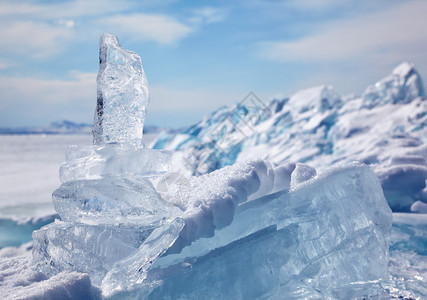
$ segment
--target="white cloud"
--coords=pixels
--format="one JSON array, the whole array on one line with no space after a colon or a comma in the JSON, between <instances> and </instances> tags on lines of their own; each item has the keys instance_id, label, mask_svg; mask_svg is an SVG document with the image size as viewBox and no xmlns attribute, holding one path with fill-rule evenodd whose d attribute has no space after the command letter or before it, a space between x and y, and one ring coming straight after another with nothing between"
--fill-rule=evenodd
<instances>
[{"instance_id":1,"label":"white cloud","mask_svg":"<svg viewBox=\"0 0 427 300\"><path fill-rule=\"evenodd\" d=\"M286 5L287 6L291 6L302 9L316 10L334 7L336 7L344 4L345 2L341 0L292 0L290 1L286 1L282 3ZM352 2L354 1L349 1L347 0L347 2Z\"/></svg>"},{"instance_id":2,"label":"white cloud","mask_svg":"<svg viewBox=\"0 0 427 300\"><path fill-rule=\"evenodd\" d=\"M225 9L221 9L207 6L207 7L200 8L193 11L193 16L189 19L189 23L190 22L197 25L204 24L208 24L222 22L227 16L229 12Z\"/></svg>"},{"instance_id":3,"label":"white cloud","mask_svg":"<svg viewBox=\"0 0 427 300\"><path fill-rule=\"evenodd\" d=\"M133 14L121 14L115 15L101 19L100 22L104 28L108 28L111 32L116 32L128 35L137 40L149 40L157 42L161 44L173 44L190 34L192 30L191 28L166 15L157 15L149 14L135 13Z\"/></svg>"},{"instance_id":4,"label":"white cloud","mask_svg":"<svg viewBox=\"0 0 427 300\"><path fill-rule=\"evenodd\" d=\"M5 105L5 103L13 101L35 102L43 104L49 104L80 101L83 99L96 98L96 73L83 73L76 71L71 71L69 80L49 80L30 77L12 77L0 76L0 89L2 92L2 100L1 105Z\"/></svg>"},{"instance_id":5,"label":"white cloud","mask_svg":"<svg viewBox=\"0 0 427 300\"><path fill-rule=\"evenodd\" d=\"M75 26L75 21L73 20L67 19L69 20L64 19L60 19L59 21L58 19L58 24L62 25L68 28L71 28Z\"/></svg>"},{"instance_id":6,"label":"white cloud","mask_svg":"<svg viewBox=\"0 0 427 300\"><path fill-rule=\"evenodd\" d=\"M73 43L92 39L100 33L108 31L129 36L138 40L150 40L162 44L174 44L191 33L193 29L181 22L165 14L132 13L128 15L128 11L133 11L137 2L131 1L95 0L91 1L75 0L74 1L58 2L44 4L31 1L22 2L12 1L0 1L0 54L14 54L23 55L34 58L45 58L61 52L63 49L71 47ZM142 4L138 2L139 8Z\"/></svg>"},{"instance_id":7,"label":"white cloud","mask_svg":"<svg viewBox=\"0 0 427 300\"><path fill-rule=\"evenodd\" d=\"M0 22L2 29L0 32L0 45L2 52L7 52L20 55L27 55L32 57L41 58L60 52L63 48L65 42L71 40L75 33L69 28L65 26L56 26L44 22L22 21L14 21L12 22Z\"/></svg>"},{"instance_id":8,"label":"white cloud","mask_svg":"<svg viewBox=\"0 0 427 300\"><path fill-rule=\"evenodd\" d=\"M85 16L107 13L119 8L113 1L102 4L100 1L87 1L77 0L59 3L43 4L31 1L24 2L10 1L4 1L0 2L0 26L2 29L0 32L0 48L2 53L17 54L20 56L24 55L34 58L46 58L52 55L59 53L66 47L75 40L77 33L75 29L75 22L74 18L79 18ZM123 3L124 8L129 6Z\"/></svg>"},{"instance_id":9,"label":"white cloud","mask_svg":"<svg viewBox=\"0 0 427 300\"><path fill-rule=\"evenodd\" d=\"M367 14L348 19L331 22L317 28L310 34L300 39L289 41L267 42L262 45L263 55L273 60L291 62L332 62L363 58L372 62L391 62L402 57L421 58L427 50L427 37L425 33L427 22L425 15L427 8L427 1L406 1L377 13Z\"/></svg>"},{"instance_id":10,"label":"white cloud","mask_svg":"<svg viewBox=\"0 0 427 300\"><path fill-rule=\"evenodd\" d=\"M132 1L97 0L88 1L84 0L78 0L61 2L57 2L46 4L38 3L34 1L18 2L9 0L0 2L0 14L3 18L11 16L36 19L40 20L53 19L72 19L78 17L83 17L103 15L104 14L124 11L133 7Z\"/></svg>"},{"instance_id":11,"label":"white cloud","mask_svg":"<svg viewBox=\"0 0 427 300\"><path fill-rule=\"evenodd\" d=\"M2 60L0 60L0 70L9 68L11 66Z\"/></svg>"},{"instance_id":12,"label":"white cloud","mask_svg":"<svg viewBox=\"0 0 427 300\"><path fill-rule=\"evenodd\" d=\"M1 126L17 126L29 124L44 124L48 120L57 120L64 119L88 122L91 118L96 101L96 73L84 73L76 71L69 72L69 79L60 80L56 79L51 80L29 77L12 77L0 76L0 89L1 93L0 112Z\"/></svg>"},{"instance_id":13,"label":"white cloud","mask_svg":"<svg viewBox=\"0 0 427 300\"><path fill-rule=\"evenodd\" d=\"M295 10L307 12L324 12L330 10L335 10L346 7L356 4L360 6L361 2L362 1L352 0L289 0L247 0L242 3L251 9L255 9L260 11L265 10L271 13L281 13L286 10ZM365 1L362 6L370 5L369 1Z\"/></svg>"}]
</instances>

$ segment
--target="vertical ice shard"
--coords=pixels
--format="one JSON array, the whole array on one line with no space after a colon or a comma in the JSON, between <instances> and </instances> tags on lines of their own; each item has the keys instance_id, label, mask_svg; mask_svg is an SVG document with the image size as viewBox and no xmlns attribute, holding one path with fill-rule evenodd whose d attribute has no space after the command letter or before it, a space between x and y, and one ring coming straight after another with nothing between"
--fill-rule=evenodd
<instances>
[{"instance_id":1,"label":"vertical ice shard","mask_svg":"<svg viewBox=\"0 0 427 300\"><path fill-rule=\"evenodd\" d=\"M146 107L149 102L149 93L147 80L143 69L141 57L137 53L121 48L117 37L111 34L103 34L100 39L99 50L99 71L97 79L97 105L94 118L93 131L93 142L96 146L108 143L131 144L140 146L142 142L143 127L146 113Z\"/></svg>"}]
</instances>

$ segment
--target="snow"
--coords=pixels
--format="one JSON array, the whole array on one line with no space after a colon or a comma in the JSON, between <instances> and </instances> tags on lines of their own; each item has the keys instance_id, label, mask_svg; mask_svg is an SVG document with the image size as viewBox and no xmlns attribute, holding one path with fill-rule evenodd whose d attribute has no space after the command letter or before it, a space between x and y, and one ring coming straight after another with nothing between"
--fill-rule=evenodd
<instances>
[{"instance_id":1,"label":"snow","mask_svg":"<svg viewBox=\"0 0 427 300\"><path fill-rule=\"evenodd\" d=\"M43 274L36 271L34 267L31 263L31 256L27 255L13 257L5 260L0 260L0 290L3 299L49 299L53 300L60 299L100 299L100 291L91 285L90 277L87 274L65 271L49 278Z\"/></svg>"},{"instance_id":2,"label":"snow","mask_svg":"<svg viewBox=\"0 0 427 300\"><path fill-rule=\"evenodd\" d=\"M179 134L169 134L160 138L154 143L154 147L177 152L188 163L179 165L181 173L197 175L203 174L236 162L259 158L266 159L277 165L292 163L304 163L319 169L325 168L341 162L360 161L371 165L381 182L388 202L394 211L409 212L414 202L421 201L424 205L427 200L423 195L427 176L427 153L425 144L427 140L427 103L421 77L411 63L402 63L388 76L371 86L360 96L354 95L340 96L329 86L320 86L300 91L285 99L274 99L269 102L259 104L258 110L254 112L252 102L258 100L253 95L251 103L244 101L231 108L223 107L212 113L207 115L198 123ZM221 128L221 134L217 134Z\"/></svg>"},{"instance_id":3,"label":"snow","mask_svg":"<svg viewBox=\"0 0 427 300\"><path fill-rule=\"evenodd\" d=\"M299 163L297 163L295 169L292 173L291 178L290 187L293 188L297 187L300 183L304 182L312 178L317 175L317 173L315 169L305 164Z\"/></svg>"},{"instance_id":4,"label":"snow","mask_svg":"<svg viewBox=\"0 0 427 300\"><path fill-rule=\"evenodd\" d=\"M35 219L41 218L55 214L52 204L51 197L52 191L57 188L60 184L58 173L59 166L64 160L64 153L69 144L80 145L89 144L91 139L90 135L0 135L0 218L11 219L21 222L31 222Z\"/></svg>"}]
</instances>

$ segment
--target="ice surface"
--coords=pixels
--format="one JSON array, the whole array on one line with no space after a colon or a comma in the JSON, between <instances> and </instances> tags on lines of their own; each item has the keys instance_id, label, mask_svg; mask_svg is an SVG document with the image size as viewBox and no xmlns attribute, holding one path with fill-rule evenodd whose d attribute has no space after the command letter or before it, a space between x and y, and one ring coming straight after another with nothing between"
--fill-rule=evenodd
<instances>
[{"instance_id":1,"label":"ice surface","mask_svg":"<svg viewBox=\"0 0 427 300\"><path fill-rule=\"evenodd\" d=\"M34 243L33 258L39 262L39 270L48 275L52 275L60 272L64 270L73 270L90 274L93 282L99 286L102 279L109 270L119 261L137 252L138 248L147 238L153 230L153 227L126 227L99 225L90 225L79 223L73 223L56 221L33 233Z\"/></svg>"},{"instance_id":2,"label":"ice surface","mask_svg":"<svg viewBox=\"0 0 427 300\"><path fill-rule=\"evenodd\" d=\"M376 280L385 277L388 260L388 242L391 223L391 213L382 194L379 183L374 174L368 167L355 165L332 170L298 186L294 192L282 194L280 193L250 201L240 200L230 225L217 229L211 238L198 240L183 249L181 253L164 256L158 260L148 275L143 288L148 297L154 299L172 297L193 298L203 295L207 298L235 298L244 299L267 298L336 297L344 294L353 297L369 294L369 288L377 289L367 284L362 292L354 289L348 285L353 282ZM217 181L203 181L207 187L206 195L211 195ZM221 176L221 171L232 172L227 168L213 173L211 176ZM241 181L242 189L245 184Z\"/></svg>"},{"instance_id":3,"label":"ice surface","mask_svg":"<svg viewBox=\"0 0 427 300\"><path fill-rule=\"evenodd\" d=\"M140 178L137 182L127 179L113 177L94 180L81 180L64 183L59 189L55 190L52 196L55 210L57 211L63 221L72 222L78 222L88 224L103 224L117 225L124 224L138 226L160 224L165 219L177 214L179 209L164 202L159 196L154 186L149 180Z\"/></svg>"},{"instance_id":4,"label":"ice surface","mask_svg":"<svg viewBox=\"0 0 427 300\"><path fill-rule=\"evenodd\" d=\"M7 218L0 218L0 250L4 247L11 246L18 246L24 243L31 241L32 237L32 232L50 223L58 216L56 214L54 215L48 216L40 218L34 218L24 222L17 221Z\"/></svg>"},{"instance_id":5,"label":"ice surface","mask_svg":"<svg viewBox=\"0 0 427 300\"><path fill-rule=\"evenodd\" d=\"M344 292L357 291L359 295L363 294L365 298L382 299L396 298L409 299L424 299L427 294L427 261L425 257L427 241L427 214L394 213L390 250L390 258L387 275L383 280L351 283L348 288L331 289L335 293L342 292L333 299L348 299L352 296ZM0 295L7 299L33 298L42 299L58 299L70 294L75 295L79 299L99 299L100 291L88 283L88 275L67 271L61 272L59 276L49 277L36 271L31 262L31 242L18 248L5 248L0 250ZM223 255L229 250L226 246L201 258L193 259L188 262L176 266L174 274L174 268L168 267L169 274L160 270L149 273L152 280L155 276L159 279L153 288L157 287L150 296L146 295L146 298L164 294L173 287L178 293L182 294L191 289L196 291L197 287L187 287L192 278L199 278L203 275L208 276L213 270L218 273L217 269L225 268L229 265L235 265L238 260L234 257ZM251 284L246 284L242 293L248 299L251 294L245 290L251 291L255 296L259 283L268 284L261 278L255 282L250 282L250 276L257 276L254 272L243 272L241 278L246 277ZM238 250L240 244L247 245L262 235L265 241L275 232L273 227L231 245L230 249ZM215 287L231 288L235 279L228 286L224 286L222 282L209 282L205 287L213 292ZM253 265L250 259L257 254L247 251L244 256L238 258L248 261L248 265ZM300 290L298 298L307 298L313 295L308 291ZM139 292L118 294L124 298L136 298ZM189 272L195 265L204 272L197 273ZM313 298L327 298L317 291L310 291L319 296ZM174 285L180 278L187 279L179 286ZM210 264L214 256L219 260L214 266ZM264 265L269 266L276 262L269 260ZM369 296L368 291L373 291L380 296L375 297L373 292ZM288 246L295 240L290 236ZM172 293L164 297L168 299L172 298ZM276 278L268 277L274 284ZM233 285L239 287L241 280ZM167 280L161 281L165 276L169 276ZM277 250L273 248L267 251L273 252ZM240 298L235 293L232 298ZM78 290L77 294L69 293ZM262 244L256 245L262 249ZM201 298L205 293L196 297ZM206 268L201 267L204 263ZM260 257L256 257L257 262Z\"/></svg>"},{"instance_id":6,"label":"ice surface","mask_svg":"<svg viewBox=\"0 0 427 300\"><path fill-rule=\"evenodd\" d=\"M143 68L141 58L137 53L121 48L117 37L111 34L103 34L100 39L99 48L99 63L100 67L97 79L98 88L97 105L94 120L93 132L94 144L99 145L110 143L132 144L137 146L141 145L142 141L143 127L146 114L146 107L149 101L148 83Z\"/></svg>"},{"instance_id":7,"label":"ice surface","mask_svg":"<svg viewBox=\"0 0 427 300\"><path fill-rule=\"evenodd\" d=\"M391 223L391 212L384 198L378 180L369 167L361 165L352 165L336 169L314 177L310 167L283 168L298 173L298 168L310 171L310 177L288 174L266 161L258 160L253 162L241 163L190 180L191 188L185 207L177 208L168 215L159 212L159 220L141 219L142 227L137 225L138 214L130 214L120 219L121 213L112 205L90 207L91 216L78 206L69 214L58 211L68 217L70 222L55 222L34 233L34 256L42 272L52 275L65 270L88 272L94 285L102 288L104 296L129 292L148 297L162 297L174 290L177 296L190 297L207 293L209 297L237 295L250 298L295 296L303 292L308 295L326 294L342 285L357 281L377 280L385 276L388 257L388 239ZM82 200L92 184L96 194L103 193L119 200L116 206L127 200L126 196L115 197L115 189L119 187L119 181L112 183L105 179L80 181L86 184L85 188L72 187L74 191L65 193ZM164 212L166 203L144 199L145 210L156 209ZM273 194L276 174L284 184L282 190ZM288 192L290 177L305 178L296 182L292 192ZM243 288L246 281L259 282L250 289ZM112 186L111 190L95 187L104 183ZM109 223L114 214L121 220L117 223ZM148 189L138 190L144 198ZM211 269L209 274L201 275L203 269ZM191 282L184 287L181 282L185 279ZM139 200L128 206L137 208ZM207 282L218 282L212 288ZM259 195L255 200L251 195ZM239 261L235 257L245 257ZM121 196L127 193L117 192Z\"/></svg>"},{"instance_id":8,"label":"ice surface","mask_svg":"<svg viewBox=\"0 0 427 300\"><path fill-rule=\"evenodd\" d=\"M155 150L146 148L137 147L130 145L124 145L108 144L101 146L72 146L67 149L66 160L61 166L60 171L60 176L61 182L66 182L76 180L100 179L106 176L110 176L133 178L138 178L162 174L172 171L171 162L172 153L168 151Z\"/></svg>"}]
</instances>

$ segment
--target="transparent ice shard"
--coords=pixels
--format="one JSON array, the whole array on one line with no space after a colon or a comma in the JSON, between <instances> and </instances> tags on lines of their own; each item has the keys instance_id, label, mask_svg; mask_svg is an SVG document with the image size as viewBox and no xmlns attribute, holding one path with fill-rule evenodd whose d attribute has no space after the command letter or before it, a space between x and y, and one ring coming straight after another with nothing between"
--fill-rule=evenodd
<instances>
[{"instance_id":1,"label":"transparent ice shard","mask_svg":"<svg viewBox=\"0 0 427 300\"><path fill-rule=\"evenodd\" d=\"M66 195L58 211L73 223L57 222L33 234L36 241L35 255L42 266L54 270L69 269L93 274L95 285L102 288L103 296L126 295L163 298L175 289L177 296L188 298L203 294L210 298L240 295L245 298L258 298L309 297L345 295L361 296L352 287L352 282L378 280L384 277L387 269L389 237L391 226L391 212L384 197L378 179L368 166L357 164L332 169L298 185L292 190L274 192L275 168L270 163L259 161L240 163L191 180L191 189L185 207L172 209L155 195L148 181L131 190L125 179L110 181L105 177L99 180L74 181L63 184L61 192ZM106 258L93 250L82 261L72 255L91 247L97 248L107 244L109 249L125 249L125 254ZM84 199L90 198L92 192L95 196L104 193L107 200L101 203L95 198L85 204ZM249 198L261 190L265 194L256 199ZM159 211L148 211L147 217L142 214L153 207ZM145 233L144 238L133 238L139 233ZM249 289L244 282L255 282ZM149 196L140 203L137 197ZM365 290L375 287L366 283ZM121 223L113 218L121 218ZM184 287L183 280L189 282Z\"/></svg>"},{"instance_id":2,"label":"transparent ice shard","mask_svg":"<svg viewBox=\"0 0 427 300\"><path fill-rule=\"evenodd\" d=\"M344 167L331 169L326 173L321 174L315 179L303 183L290 193L277 193L241 203L237 206L233 221L230 225L216 231L214 236L208 239L200 239L182 249L181 253L161 257L147 277L147 281L162 279L164 283L152 292L152 299L165 296L174 289L178 297L189 298L200 294L223 298L232 294L239 298L251 299L260 298L286 298L329 297L333 298L337 295L352 295L356 298L367 294L372 286L367 282L364 291L353 290L352 282L378 280L386 276L389 253L388 249L391 226L391 211L384 197L378 179L370 168L363 165L354 164ZM249 287L241 282L258 282ZM250 255L249 263L245 258ZM207 282L216 284L211 286ZM187 284L181 285L184 280Z\"/></svg>"},{"instance_id":3,"label":"transparent ice shard","mask_svg":"<svg viewBox=\"0 0 427 300\"><path fill-rule=\"evenodd\" d=\"M97 93L97 105L95 113L93 128L93 141L95 145L100 145L108 143L132 144L139 146L142 144L143 127L146 114L146 107L149 102L149 93L147 80L144 72L140 55L121 47L117 37L111 34L103 34L100 39L99 48L99 71L97 79L98 90Z\"/></svg>"},{"instance_id":4,"label":"transparent ice shard","mask_svg":"<svg viewBox=\"0 0 427 300\"><path fill-rule=\"evenodd\" d=\"M113 178L115 177L95 180L81 180L68 182L61 185L61 187L52 194L54 207L63 221L102 225L106 224L113 225L125 224L127 226L157 226L161 225L163 221L179 214L180 209L162 200L159 196L151 182L147 179L141 179L134 181L123 178Z\"/></svg>"},{"instance_id":5,"label":"transparent ice shard","mask_svg":"<svg viewBox=\"0 0 427 300\"><path fill-rule=\"evenodd\" d=\"M107 272L119 261L135 253L141 245L153 231L153 227L140 227L136 228L126 227L98 225L89 225L85 224L57 221L48 225L33 233L34 244L33 247L33 258L38 264L39 270L46 274L51 275L56 274L64 270L69 270L81 272L89 274L93 284L99 286L101 281Z\"/></svg>"},{"instance_id":6,"label":"transparent ice shard","mask_svg":"<svg viewBox=\"0 0 427 300\"><path fill-rule=\"evenodd\" d=\"M271 296L280 284L280 268L287 263L292 256L292 252L297 251L297 226L289 226L279 230L273 225L215 250L201 257L193 257L166 269L153 269L149 274L147 281L154 281L158 278L162 280L162 284L154 287L152 292L148 295L146 299L163 299L168 295L173 295L173 298L182 299L267 299L270 294Z\"/></svg>"},{"instance_id":7,"label":"transparent ice shard","mask_svg":"<svg viewBox=\"0 0 427 300\"><path fill-rule=\"evenodd\" d=\"M101 286L104 296L109 296L115 293L126 291L131 291L139 288L144 287L146 293L152 290L158 283L149 282L148 286L144 281L150 269L151 269L156 260L168 250L178 237L184 225L184 221L178 218L156 228L144 242L140 246L137 252L130 256L116 263L106 275L102 282Z\"/></svg>"},{"instance_id":8,"label":"transparent ice shard","mask_svg":"<svg viewBox=\"0 0 427 300\"><path fill-rule=\"evenodd\" d=\"M82 180L99 179L108 176L124 177L129 178L136 178L161 175L171 171L171 163L172 153L164 150L156 150L128 145L124 145L106 144L108 145L84 147L73 146L68 148L66 156L66 161L61 165L60 172L61 183L76 180Z\"/></svg>"}]
</instances>

